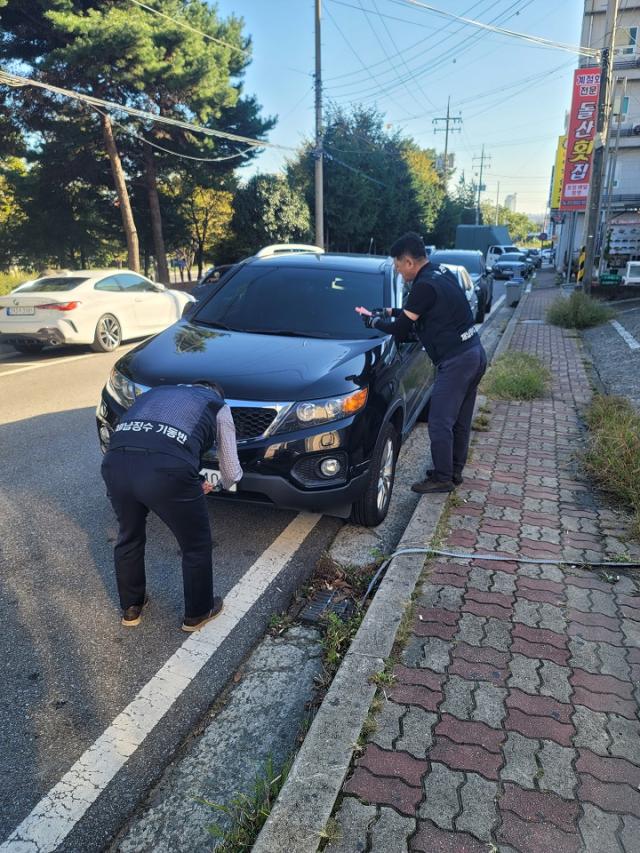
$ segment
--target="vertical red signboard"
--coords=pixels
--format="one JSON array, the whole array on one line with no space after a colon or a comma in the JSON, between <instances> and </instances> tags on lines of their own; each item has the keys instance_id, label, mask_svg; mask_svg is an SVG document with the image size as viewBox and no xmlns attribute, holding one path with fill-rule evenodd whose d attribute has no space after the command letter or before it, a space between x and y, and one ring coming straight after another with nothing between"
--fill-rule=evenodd
<instances>
[{"instance_id":1,"label":"vertical red signboard","mask_svg":"<svg viewBox=\"0 0 640 853\"><path fill-rule=\"evenodd\" d=\"M591 174L594 142L596 130L600 81L600 69L596 67L578 68L574 73L574 79L569 127L567 135L565 168L560 201L560 211L585 211Z\"/></svg>"}]
</instances>

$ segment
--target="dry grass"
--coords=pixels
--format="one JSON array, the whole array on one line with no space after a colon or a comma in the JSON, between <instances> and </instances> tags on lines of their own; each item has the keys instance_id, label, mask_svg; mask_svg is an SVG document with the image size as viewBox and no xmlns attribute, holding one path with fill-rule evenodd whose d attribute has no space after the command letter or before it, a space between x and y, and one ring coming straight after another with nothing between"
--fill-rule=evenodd
<instances>
[{"instance_id":1,"label":"dry grass","mask_svg":"<svg viewBox=\"0 0 640 853\"><path fill-rule=\"evenodd\" d=\"M602 489L608 492L631 508L634 513L634 534L640 538L640 416L626 399L614 396L596 395L588 409L585 417L590 430L588 444L584 457L585 465L589 473Z\"/></svg>"},{"instance_id":2,"label":"dry grass","mask_svg":"<svg viewBox=\"0 0 640 853\"><path fill-rule=\"evenodd\" d=\"M557 297L547 310L547 322L564 328L583 329L602 324L613 317L613 312L607 307L580 291L574 291L569 298Z\"/></svg>"}]
</instances>

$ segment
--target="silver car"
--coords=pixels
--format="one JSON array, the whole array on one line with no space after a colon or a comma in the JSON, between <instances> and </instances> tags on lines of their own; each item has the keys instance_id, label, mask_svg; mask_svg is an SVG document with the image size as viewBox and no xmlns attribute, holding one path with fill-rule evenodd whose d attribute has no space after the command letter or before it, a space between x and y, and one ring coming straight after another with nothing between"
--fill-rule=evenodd
<instances>
[{"instance_id":1,"label":"silver car","mask_svg":"<svg viewBox=\"0 0 640 853\"><path fill-rule=\"evenodd\" d=\"M467 298L475 321L478 311L478 295L477 291L479 288L474 284L468 271L464 266L449 264L442 264L456 275L457 279Z\"/></svg>"}]
</instances>

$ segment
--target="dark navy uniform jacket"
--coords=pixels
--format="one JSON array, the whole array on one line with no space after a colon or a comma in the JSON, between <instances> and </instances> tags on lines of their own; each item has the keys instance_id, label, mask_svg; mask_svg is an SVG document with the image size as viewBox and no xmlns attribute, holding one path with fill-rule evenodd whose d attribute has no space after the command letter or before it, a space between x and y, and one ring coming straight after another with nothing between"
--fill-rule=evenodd
<instances>
[{"instance_id":1,"label":"dark navy uniform jacket","mask_svg":"<svg viewBox=\"0 0 640 853\"><path fill-rule=\"evenodd\" d=\"M177 457L199 469L202 454L215 444L217 432L216 421L218 412L225 404L223 398L212 389L201 386L166 386L154 387L136 399L134 403L123 415L110 439L109 450L121 447L139 447Z\"/></svg>"},{"instance_id":2,"label":"dark navy uniform jacket","mask_svg":"<svg viewBox=\"0 0 640 853\"><path fill-rule=\"evenodd\" d=\"M413 324L403 311L406 310L419 316L415 324L415 332L434 365L481 344L474 326L474 318L465 294L453 272L443 266L427 263L419 271L414 280L403 308L394 310L395 320L376 320L375 328L393 335L398 342L408 339Z\"/></svg>"}]
</instances>

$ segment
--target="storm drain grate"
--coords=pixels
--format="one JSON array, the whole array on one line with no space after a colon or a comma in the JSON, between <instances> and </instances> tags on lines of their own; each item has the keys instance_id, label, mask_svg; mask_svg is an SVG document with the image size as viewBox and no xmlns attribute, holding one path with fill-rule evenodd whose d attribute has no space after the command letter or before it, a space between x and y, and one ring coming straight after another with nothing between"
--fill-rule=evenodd
<instances>
[{"instance_id":1,"label":"storm drain grate","mask_svg":"<svg viewBox=\"0 0 640 853\"><path fill-rule=\"evenodd\" d=\"M312 623L317 623L324 617L330 613L334 613L344 620L348 619L352 614L356 605L353 600L346 598L338 598L339 592L326 590L317 592L311 600L301 612L298 618L303 622Z\"/></svg>"}]
</instances>

